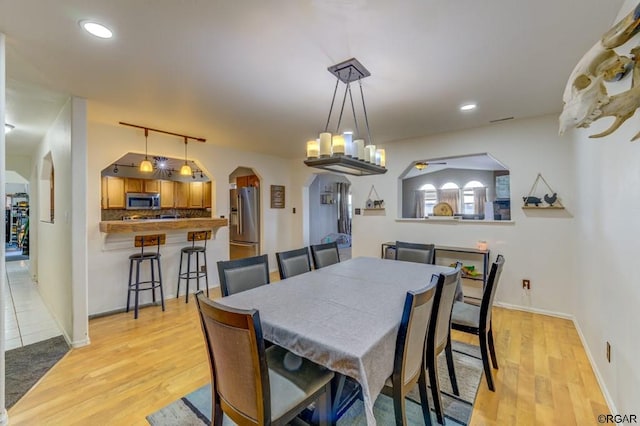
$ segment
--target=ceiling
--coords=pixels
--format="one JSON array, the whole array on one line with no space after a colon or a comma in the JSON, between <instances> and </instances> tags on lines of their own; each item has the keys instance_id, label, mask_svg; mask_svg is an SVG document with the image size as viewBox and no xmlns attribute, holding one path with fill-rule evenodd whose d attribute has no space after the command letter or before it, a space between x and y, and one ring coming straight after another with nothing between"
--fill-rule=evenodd
<instances>
[{"instance_id":1,"label":"ceiling","mask_svg":"<svg viewBox=\"0 0 640 426\"><path fill-rule=\"evenodd\" d=\"M69 94L88 99L91 120L114 124L123 121L206 138L210 143L294 158L304 157L305 142L323 131L335 83L327 67L355 56L371 73L363 85L374 144L485 125L490 121L510 117L520 118L561 111L561 96L568 75L581 57L613 23L623 0L436 1L432 0L244 0L240 1L174 0L0 0L0 31L7 36L7 121L17 126L7 137L7 150L13 153L30 152ZM107 41L86 34L77 22L90 18L111 27L115 37ZM458 108L465 102L477 102L478 110L462 113Z\"/></svg>"},{"instance_id":2,"label":"ceiling","mask_svg":"<svg viewBox=\"0 0 640 426\"><path fill-rule=\"evenodd\" d=\"M486 153L479 154L465 155L453 157L417 160L412 163L400 176L401 179L408 179L422 175L437 172L448 169L473 170L502 171L508 171L508 168L490 155ZM414 165L419 162L427 163L427 166L420 171Z\"/></svg>"}]
</instances>

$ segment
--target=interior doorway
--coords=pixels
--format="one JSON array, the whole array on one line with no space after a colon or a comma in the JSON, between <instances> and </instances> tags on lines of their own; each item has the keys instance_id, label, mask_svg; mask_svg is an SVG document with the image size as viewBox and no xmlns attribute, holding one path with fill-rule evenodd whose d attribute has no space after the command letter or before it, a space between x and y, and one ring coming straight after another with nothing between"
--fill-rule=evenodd
<instances>
[{"instance_id":1,"label":"interior doorway","mask_svg":"<svg viewBox=\"0 0 640 426\"><path fill-rule=\"evenodd\" d=\"M230 208L229 215L229 247L230 259L238 259L260 255L261 231L261 213L260 178L254 169L245 167L237 167L229 176L229 204Z\"/></svg>"},{"instance_id":2,"label":"interior doorway","mask_svg":"<svg viewBox=\"0 0 640 426\"><path fill-rule=\"evenodd\" d=\"M7 170L5 189L6 195L5 206L5 261L29 260L29 181L14 171Z\"/></svg>"},{"instance_id":3,"label":"interior doorway","mask_svg":"<svg viewBox=\"0 0 640 426\"><path fill-rule=\"evenodd\" d=\"M307 207L305 211L308 217L304 222L306 229L303 233L309 238L307 243L311 245L337 241L341 260L351 259L352 236L351 227L352 221L351 182L343 175L328 173L314 175L308 186L308 197L306 197Z\"/></svg>"}]
</instances>

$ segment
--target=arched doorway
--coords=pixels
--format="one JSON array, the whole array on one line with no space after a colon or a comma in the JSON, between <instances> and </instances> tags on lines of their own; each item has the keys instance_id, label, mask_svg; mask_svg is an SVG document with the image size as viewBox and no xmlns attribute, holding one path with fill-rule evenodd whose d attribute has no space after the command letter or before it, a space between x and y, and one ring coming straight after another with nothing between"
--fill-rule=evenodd
<instances>
[{"instance_id":1,"label":"arched doorway","mask_svg":"<svg viewBox=\"0 0 640 426\"><path fill-rule=\"evenodd\" d=\"M254 168L238 167L229 176L230 191L229 233L229 253L230 259L238 259L260 255L261 231L260 179Z\"/></svg>"},{"instance_id":2,"label":"arched doorway","mask_svg":"<svg viewBox=\"0 0 640 426\"><path fill-rule=\"evenodd\" d=\"M308 238L307 244L317 244L336 241L339 248L341 261L351 258L351 230L352 216L351 193L351 182L343 175L328 173L314 175L308 186L307 209L304 210L308 216L304 222L306 228L304 233Z\"/></svg>"}]
</instances>

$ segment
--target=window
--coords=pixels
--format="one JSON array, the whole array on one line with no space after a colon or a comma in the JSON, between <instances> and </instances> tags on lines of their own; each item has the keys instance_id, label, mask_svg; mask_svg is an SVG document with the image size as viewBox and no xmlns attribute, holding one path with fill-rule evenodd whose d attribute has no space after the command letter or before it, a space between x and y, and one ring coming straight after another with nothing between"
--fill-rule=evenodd
<instances>
[{"instance_id":1,"label":"window","mask_svg":"<svg viewBox=\"0 0 640 426\"><path fill-rule=\"evenodd\" d=\"M437 196L437 192L435 186L431 184L425 184L419 189L424 192L424 215L427 216L433 215L433 208L438 202Z\"/></svg>"},{"instance_id":2,"label":"window","mask_svg":"<svg viewBox=\"0 0 640 426\"><path fill-rule=\"evenodd\" d=\"M463 214L484 215L484 206L487 196L487 191L484 185L476 180L467 183L462 191L462 210Z\"/></svg>"},{"instance_id":3,"label":"window","mask_svg":"<svg viewBox=\"0 0 640 426\"><path fill-rule=\"evenodd\" d=\"M454 214L458 214L460 211L460 191L459 186L452 182L448 182L443 184L438 192L439 196L439 201L446 203L450 205L452 209Z\"/></svg>"},{"instance_id":4,"label":"window","mask_svg":"<svg viewBox=\"0 0 640 426\"><path fill-rule=\"evenodd\" d=\"M478 196L486 195L486 191L476 191L475 188L484 188L484 186L481 182L473 180L467 183L464 187L462 196L462 200L463 204L462 209L463 214L467 214L474 215L472 214L484 213L484 203L482 203L482 212L475 206L480 203L476 199L476 193L478 193Z\"/></svg>"}]
</instances>

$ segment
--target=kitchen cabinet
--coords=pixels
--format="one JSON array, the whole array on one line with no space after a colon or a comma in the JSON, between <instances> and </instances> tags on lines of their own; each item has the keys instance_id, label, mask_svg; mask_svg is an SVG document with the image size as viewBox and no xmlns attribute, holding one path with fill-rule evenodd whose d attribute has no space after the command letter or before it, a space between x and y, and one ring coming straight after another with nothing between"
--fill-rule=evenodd
<instances>
[{"instance_id":1,"label":"kitchen cabinet","mask_svg":"<svg viewBox=\"0 0 640 426\"><path fill-rule=\"evenodd\" d=\"M175 190L175 208L189 208L190 183L186 182L174 182Z\"/></svg>"},{"instance_id":2,"label":"kitchen cabinet","mask_svg":"<svg viewBox=\"0 0 640 426\"><path fill-rule=\"evenodd\" d=\"M259 185L259 178L255 175L248 175L246 176L238 176L236 179L236 184L237 188L248 187L246 186L258 187Z\"/></svg>"},{"instance_id":3,"label":"kitchen cabinet","mask_svg":"<svg viewBox=\"0 0 640 426\"><path fill-rule=\"evenodd\" d=\"M211 208L212 206L212 182L210 181L208 182L204 182L203 197L203 207L206 208Z\"/></svg>"},{"instance_id":4,"label":"kitchen cabinet","mask_svg":"<svg viewBox=\"0 0 640 426\"><path fill-rule=\"evenodd\" d=\"M143 179L143 184L144 192L157 193L161 192L160 191L160 180L150 179L145 179L144 181Z\"/></svg>"},{"instance_id":5,"label":"kitchen cabinet","mask_svg":"<svg viewBox=\"0 0 640 426\"><path fill-rule=\"evenodd\" d=\"M203 182L191 182L189 185L189 208L203 208L204 204L203 201Z\"/></svg>"},{"instance_id":6,"label":"kitchen cabinet","mask_svg":"<svg viewBox=\"0 0 640 426\"><path fill-rule=\"evenodd\" d=\"M124 181L125 187L125 192L127 193L131 192L135 193L139 193L144 192L143 187L143 181L142 179L132 178L125 178L125 183Z\"/></svg>"},{"instance_id":7,"label":"kitchen cabinet","mask_svg":"<svg viewBox=\"0 0 640 426\"><path fill-rule=\"evenodd\" d=\"M161 208L174 208L175 202L175 196L174 192L175 190L175 186L173 181L160 180L159 182L160 204Z\"/></svg>"},{"instance_id":8,"label":"kitchen cabinet","mask_svg":"<svg viewBox=\"0 0 640 426\"><path fill-rule=\"evenodd\" d=\"M125 178L106 176L102 178L102 207L105 209L125 209Z\"/></svg>"}]
</instances>

